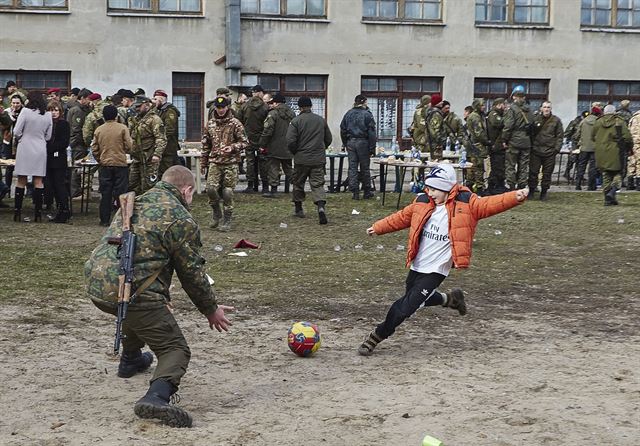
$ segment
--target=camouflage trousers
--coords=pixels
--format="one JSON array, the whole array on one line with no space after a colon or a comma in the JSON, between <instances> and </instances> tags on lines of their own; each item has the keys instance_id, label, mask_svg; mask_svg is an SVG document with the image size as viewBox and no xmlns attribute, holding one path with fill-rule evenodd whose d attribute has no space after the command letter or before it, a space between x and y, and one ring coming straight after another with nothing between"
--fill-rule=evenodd
<instances>
[{"instance_id":1,"label":"camouflage trousers","mask_svg":"<svg viewBox=\"0 0 640 446\"><path fill-rule=\"evenodd\" d=\"M629 177L640 177L640 145L634 145L633 149L633 153L628 157L627 169L627 173Z\"/></svg>"},{"instance_id":2,"label":"camouflage trousers","mask_svg":"<svg viewBox=\"0 0 640 446\"><path fill-rule=\"evenodd\" d=\"M443 158L443 147L439 146L435 146L437 147L429 147L430 160L433 161L438 160L442 160Z\"/></svg>"},{"instance_id":3,"label":"camouflage trousers","mask_svg":"<svg viewBox=\"0 0 640 446\"><path fill-rule=\"evenodd\" d=\"M546 192L550 187L552 174L555 168L556 154L548 155L543 155L532 152L530 159L530 168L528 185L531 191L535 190L538 184L540 170L542 170L541 191Z\"/></svg>"},{"instance_id":4,"label":"camouflage trousers","mask_svg":"<svg viewBox=\"0 0 640 446\"><path fill-rule=\"evenodd\" d=\"M602 187L602 191L606 194L610 191L613 186L616 190L620 190L622 180L621 175L621 171L610 171L606 170L601 172L603 179Z\"/></svg>"},{"instance_id":5,"label":"camouflage trousers","mask_svg":"<svg viewBox=\"0 0 640 446\"><path fill-rule=\"evenodd\" d=\"M267 165L265 157L257 154L257 147L250 147L245 150L246 156L246 175L247 181L253 183L257 186L259 180L265 183L268 181Z\"/></svg>"},{"instance_id":6,"label":"camouflage trousers","mask_svg":"<svg viewBox=\"0 0 640 446\"><path fill-rule=\"evenodd\" d=\"M237 164L210 164L206 182L206 189L209 200L209 205L214 206L218 206L222 198L224 211L233 211L234 205L233 194L238 182L238 171L239 169Z\"/></svg>"},{"instance_id":7,"label":"camouflage trousers","mask_svg":"<svg viewBox=\"0 0 640 446\"><path fill-rule=\"evenodd\" d=\"M530 148L517 148L509 146L506 152L505 169L507 183L511 189L518 188L523 188L527 186L528 182L529 172Z\"/></svg>"},{"instance_id":8,"label":"camouflage trousers","mask_svg":"<svg viewBox=\"0 0 640 446\"><path fill-rule=\"evenodd\" d=\"M466 185L475 193L483 192L485 190L485 186L484 173L485 175L484 165L486 158L479 155L474 154L470 154L468 160L469 162L473 164L472 168L466 170Z\"/></svg>"},{"instance_id":9,"label":"camouflage trousers","mask_svg":"<svg viewBox=\"0 0 640 446\"><path fill-rule=\"evenodd\" d=\"M280 179L281 169L284 174L285 179L290 179L293 172L292 163L292 159L282 159L270 157L266 159L266 166L267 174L269 185L273 187L277 187L280 183Z\"/></svg>"},{"instance_id":10,"label":"camouflage trousers","mask_svg":"<svg viewBox=\"0 0 640 446\"><path fill-rule=\"evenodd\" d=\"M304 202L306 195L304 189L308 177L311 190L311 194L313 202L326 201L326 193L324 187L326 170L324 164L311 166L295 164L292 177L293 193L292 202Z\"/></svg>"},{"instance_id":11,"label":"camouflage trousers","mask_svg":"<svg viewBox=\"0 0 640 446\"><path fill-rule=\"evenodd\" d=\"M152 163L150 160L144 163L135 159L129 168L129 191L134 191L136 195L140 195L152 188L158 180L158 163Z\"/></svg>"}]
</instances>

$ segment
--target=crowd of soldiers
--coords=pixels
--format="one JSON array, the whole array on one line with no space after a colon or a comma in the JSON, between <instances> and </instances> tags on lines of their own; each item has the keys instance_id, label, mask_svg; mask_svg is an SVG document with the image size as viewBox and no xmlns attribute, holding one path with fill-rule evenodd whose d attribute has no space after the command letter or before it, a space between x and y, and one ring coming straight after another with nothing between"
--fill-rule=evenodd
<instances>
[{"instance_id":1,"label":"crowd of soldiers","mask_svg":"<svg viewBox=\"0 0 640 446\"><path fill-rule=\"evenodd\" d=\"M623 100L617 110L611 103L605 107L600 103L594 103L591 110L582 113L564 129L561 120L553 114L551 102L545 100L539 110L532 110L527 101L524 87L518 84L512 91L510 101L500 98L494 99L488 112L483 98L474 99L472 105L465 108L462 120L450 110L450 104L438 94L423 96L415 112L409 132L418 151L429 153L432 160L441 160L445 149L463 147L472 166L467 173L467 186L480 195L490 195L526 187L530 187L532 199L540 183L539 200L546 201L557 156L565 143L573 149L565 173L567 180L575 183L576 190L582 190L585 171L588 165L588 190L596 190L596 177L601 176L606 205L617 204L616 191L620 189L628 161L627 189L634 190L640 182L640 112L631 115L628 100ZM485 183L485 172L488 168L489 174ZM634 142L632 151L631 133Z\"/></svg>"}]
</instances>

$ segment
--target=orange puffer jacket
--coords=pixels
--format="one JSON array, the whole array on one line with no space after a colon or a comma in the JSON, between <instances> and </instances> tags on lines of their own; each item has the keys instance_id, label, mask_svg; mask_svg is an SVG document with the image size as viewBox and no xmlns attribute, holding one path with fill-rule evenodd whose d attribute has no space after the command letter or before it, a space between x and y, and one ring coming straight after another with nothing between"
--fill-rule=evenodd
<instances>
[{"instance_id":1,"label":"orange puffer jacket","mask_svg":"<svg viewBox=\"0 0 640 446\"><path fill-rule=\"evenodd\" d=\"M451 242L454 268L469 268L472 251L472 243L478 220L497 214L520 204L517 199L515 191L488 197L479 197L464 186L456 185L450 192L445 204L449 217L449 238ZM435 202L425 193L417 197L414 202L397 212L374 223L373 230L379 235L405 229L410 227L408 243L407 260L406 266L410 266L418 251L423 227L432 214L435 208Z\"/></svg>"}]
</instances>

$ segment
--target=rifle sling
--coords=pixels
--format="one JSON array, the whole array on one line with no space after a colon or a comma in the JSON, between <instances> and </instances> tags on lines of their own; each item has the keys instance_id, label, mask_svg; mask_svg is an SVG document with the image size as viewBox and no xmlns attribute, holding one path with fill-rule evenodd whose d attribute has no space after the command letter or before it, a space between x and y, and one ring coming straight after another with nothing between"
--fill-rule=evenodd
<instances>
[{"instance_id":1,"label":"rifle sling","mask_svg":"<svg viewBox=\"0 0 640 446\"><path fill-rule=\"evenodd\" d=\"M133 294L130 299L130 302L133 302L134 298L139 295L147 289L158 277L161 271L161 269L160 269L155 272L139 287L136 290Z\"/></svg>"}]
</instances>

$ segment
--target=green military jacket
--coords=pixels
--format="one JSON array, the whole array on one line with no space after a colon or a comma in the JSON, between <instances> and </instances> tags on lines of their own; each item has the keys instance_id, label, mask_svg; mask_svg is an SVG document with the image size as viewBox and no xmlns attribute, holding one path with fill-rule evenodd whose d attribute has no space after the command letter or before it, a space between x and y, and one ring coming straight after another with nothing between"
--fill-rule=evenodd
<instances>
[{"instance_id":1,"label":"green military jacket","mask_svg":"<svg viewBox=\"0 0 640 446\"><path fill-rule=\"evenodd\" d=\"M70 126L70 145L72 148L81 147L89 147L84 143L83 130L84 125L87 115L91 112L91 108L87 105L83 105L79 103L68 111L67 120Z\"/></svg>"},{"instance_id":2,"label":"green military jacket","mask_svg":"<svg viewBox=\"0 0 640 446\"><path fill-rule=\"evenodd\" d=\"M594 126L597 119L598 118L594 115L591 114L586 117L580 122L572 140L578 145L581 152L595 152L595 145L592 136Z\"/></svg>"},{"instance_id":3,"label":"green military jacket","mask_svg":"<svg viewBox=\"0 0 640 446\"><path fill-rule=\"evenodd\" d=\"M179 131L178 120L180 116L180 111L172 104L167 102L160 107L157 111L158 116L161 118L164 125L166 135L167 143L164 153L165 156L175 156L180 148L179 143Z\"/></svg>"},{"instance_id":4,"label":"green military jacket","mask_svg":"<svg viewBox=\"0 0 640 446\"><path fill-rule=\"evenodd\" d=\"M423 146L426 145L426 112L429 107L430 100L430 96L426 95L421 98L421 102L416 108L413 117L412 123L409 130L415 145L419 145Z\"/></svg>"},{"instance_id":5,"label":"green military jacket","mask_svg":"<svg viewBox=\"0 0 640 446\"><path fill-rule=\"evenodd\" d=\"M214 164L236 164L240 162L242 152L249 144L243 127L239 120L235 118L229 109L223 117L218 117L214 110L213 118L208 121L207 126L202 138L202 164L206 167L209 163Z\"/></svg>"},{"instance_id":6,"label":"green military jacket","mask_svg":"<svg viewBox=\"0 0 640 446\"><path fill-rule=\"evenodd\" d=\"M214 292L207 279L205 267L205 260L199 253L201 246L200 231L180 193L175 186L161 181L146 193L136 198L132 220L132 231L136 234L137 242L134 254L134 279L132 293L159 270L158 277L128 306L131 311L157 308L166 305L171 299L169 288L175 271L185 291L199 311L206 316L213 313L217 307ZM109 237L119 237L122 233L122 217L120 209L116 214L112 223L89 258L84 267L86 291L90 299L100 305L115 308L117 304L119 263L117 246L108 243Z\"/></svg>"},{"instance_id":7,"label":"green military jacket","mask_svg":"<svg viewBox=\"0 0 640 446\"><path fill-rule=\"evenodd\" d=\"M441 110L435 107L431 107L426 113L426 138L425 136L427 150L432 150L438 148L443 149L446 144L447 133L443 124L444 118Z\"/></svg>"},{"instance_id":8,"label":"green military jacket","mask_svg":"<svg viewBox=\"0 0 640 446\"><path fill-rule=\"evenodd\" d=\"M332 143L332 135L325 119L318 115L310 111L301 111L299 115L292 120L287 130L286 138L288 147L290 151L294 156L294 163L297 164L310 166L325 165L326 159L325 149Z\"/></svg>"},{"instance_id":9,"label":"green military jacket","mask_svg":"<svg viewBox=\"0 0 640 446\"><path fill-rule=\"evenodd\" d=\"M154 156L161 158L167 145L167 141L163 122L154 110L150 110L142 116L139 115L129 118L129 126L130 132L134 145L131 155L134 160L139 161L148 161Z\"/></svg>"},{"instance_id":10,"label":"green military jacket","mask_svg":"<svg viewBox=\"0 0 640 446\"><path fill-rule=\"evenodd\" d=\"M467 126L471 141L472 151L481 157L485 157L488 155L489 139L484 113L480 112L480 105L474 101L474 110L467 118Z\"/></svg>"},{"instance_id":11,"label":"green military jacket","mask_svg":"<svg viewBox=\"0 0 640 446\"><path fill-rule=\"evenodd\" d=\"M541 156L549 156L557 154L561 150L563 142L564 132L561 120L556 116L552 114L546 118L541 114L535 117L534 122L534 127L535 137L533 143L533 152Z\"/></svg>"},{"instance_id":12,"label":"green military jacket","mask_svg":"<svg viewBox=\"0 0 640 446\"><path fill-rule=\"evenodd\" d=\"M510 148L521 149L531 149L530 129L533 123L534 117L530 110L528 105L524 104L520 105L512 103L504 115L502 135L503 142L507 144Z\"/></svg>"},{"instance_id":13,"label":"green military jacket","mask_svg":"<svg viewBox=\"0 0 640 446\"><path fill-rule=\"evenodd\" d=\"M283 159L292 159L293 157L287 146L286 135L290 122L295 118L295 114L291 108L285 104L278 104L276 108L272 109L267 116L264 123L264 128L259 143L260 147L266 147L268 156L272 158Z\"/></svg>"},{"instance_id":14,"label":"green military jacket","mask_svg":"<svg viewBox=\"0 0 640 446\"><path fill-rule=\"evenodd\" d=\"M571 143L573 148L577 145L577 141L575 141L575 137L578 132L579 124L584 119L581 114L572 120L571 120L565 129L564 133L564 137L567 141Z\"/></svg>"},{"instance_id":15,"label":"green military jacket","mask_svg":"<svg viewBox=\"0 0 640 446\"><path fill-rule=\"evenodd\" d=\"M498 151L504 150L502 143L502 132L504 125L503 110L500 110L493 107L487 116L487 131L491 146L491 150L495 152Z\"/></svg>"},{"instance_id":16,"label":"green military jacket","mask_svg":"<svg viewBox=\"0 0 640 446\"><path fill-rule=\"evenodd\" d=\"M447 135L450 139L452 146L455 147L455 142L457 141L466 147L468 146L467 136L466 136L462 121L455 113L450 111L444 118L443 123L444 128Z\"/></svg>"},{"instance_id":17,"label":"green military jacket","mask_svg":"<svg viewBox=\"0 0 640 446\"><path fill-rule=\"evenodd\" d=\"M239 118L245 129L249 141L252 146L258 146L263 129L265 120L269 111L267 106L261 98L254 96L249 99L242 107Z\"/></svg>"},{"instance_id":18,"label":"green military jacket","mask_svg":"<svg viewBox=\"0 0 640 446\"><path fill-rule=\"evenodd\" d=\"M90 146L92 142L94 134L96 129L105 122L103 115L103 111L105 106L110 104L106 101L102 100L97 102L94 106L92 111L87 115L82 128L83 139L85 146Z\"/></svg>"},{"instance_id":19,"label":"green military jacket","mask_svg":"<svg viewBox=\"0 0 640 446\"><path fill-rule=\"evenodd\" d=\"M596 120L591 137L595 144L595 153L596 167L601 171L618 171L622 170L619 142L629 148L632 143L632 138L628 128L623 119L613 114L608 114L602 116ZM623 141L619 141L617 126Z\"/></svg>"}]
</instances>

